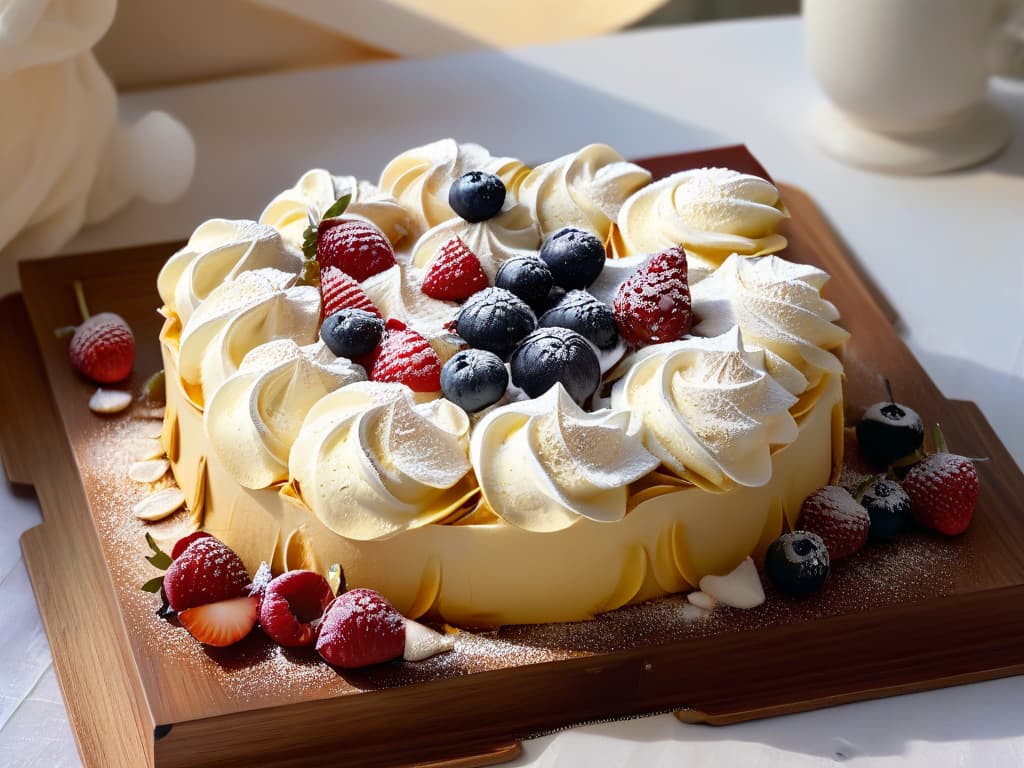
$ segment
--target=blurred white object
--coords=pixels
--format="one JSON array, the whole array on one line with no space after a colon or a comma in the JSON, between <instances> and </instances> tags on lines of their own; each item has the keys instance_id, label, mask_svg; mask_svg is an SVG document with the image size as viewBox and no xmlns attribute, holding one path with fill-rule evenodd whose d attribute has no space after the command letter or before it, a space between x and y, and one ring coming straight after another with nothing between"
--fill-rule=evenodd
<instances>
[{"instance_id":1,"label":"blurred white object","mask_svg":"<svg viewBox=\"0 0 1024 768\"><path fill-rule=\"evenodd\" d=\"M1002 0L1000 20L990 51L990 62L992 71L997 74L1024 80L1024 0Z\"/></svg>"},{"instance_id":2,"label":"blurred white object","mask_svg":"<svg viewBox=\"0 0 1024 768\"><path fill-rule=\"evenodd\" d=\"M116 91L90 51L113 21L116 0L0 0L0 102L3 106L3 145L0 151L0 249L0 285L15 285L14 266L17 259L52 255L83 226L108 217L137 195L151 202L167 202L181 196L190 181L195 163L195 146L186 128L163 113L148 113L131 127L118 122Z\"/></svg>"},{"instance_id":3,"label":"blurred white object","mask_svg":"<svg viewBox=\"0 0 1024 768\"><path fill-rule=\"evenodd\" d=\"M120 89L144 87L299 68L334 66L399 57L424 57L491 47L517 47L601 34L626 26L661 6L666 0L576 0L554 3L549 0L363 0L345 2L326 0L119 0L116 20L95 51L100 62Z\"/></svg>"},{"instance_id":4,"label":"blurred white object","mask_svg":"<svg viewBox=\"0 0 1024 768\"><path fill-rule=\"evenodd\" d=\"M803 8L807 48L811 70L830 100L814 113L812 126L815 138L825 151L841 160L883 172L916 174L939 172L980 162L999 151L1009 139L1009 121L986 98L988 75L986 53L991 34L995 8L994 0L858 0L804 0Z\"/></svg>"}]
</instances>

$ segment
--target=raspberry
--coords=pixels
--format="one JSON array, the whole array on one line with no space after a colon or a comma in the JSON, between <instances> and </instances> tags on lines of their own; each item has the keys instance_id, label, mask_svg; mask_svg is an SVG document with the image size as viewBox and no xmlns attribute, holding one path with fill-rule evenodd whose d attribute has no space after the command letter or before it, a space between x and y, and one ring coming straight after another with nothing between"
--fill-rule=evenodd
<instances>
[{"instance_id":1,"label":"raspberry","mask_svg":"<svg viewBox=\"0 0 1024 768\"><path fill-rule=\"evenodd\" d=\"M190 608L244 596L250 581L246 568L236 553L219 540L211 536L194 538L168 568L163 578L163 588L170 607L179 612Z\"/></svg>"},{"instance_id":2,"label":"raspberry","mask_svg":"<svg viewBox=\"0 0 1024 768\"><path fill-rule=\"evenodd\" d=\"M328 317L343 309L360 309L381 318L380 312L360 286L357 281L336 266L321 266L320 287L322 298L322 317Z\"/></svg>"},{"instance_id":3,"label":"raspberry","mask_svg":"<svg viewBox=\"0 0 1024 768\"><path fill-rule=\"evenodd\" d=\"M444 300L458 301L466 299L488 286L488 279L477 257L459 237L453 237L442 246L430 264L422 284L423 293L433 298Z\"/></svg>"},{"instance_id":4,"label":"raspberry","mask_svg":"<svg viewBox=\"0 0 1024 768\"><path fill-rule=\"evenodd\" d=\"M675 247L655 255L649 262L632 273L620 286L614 299L614 313L619 332L626 342L635 347L677 340L688 333L693 323L690 293L687 278L687 266L685 252L682 247Z\"/></svg>"},{"instance_id":5,"label":"raspberry","mask_svg":"<svg viewBox=\"0 0 1024 768\"><path fill-rule=\"evenodd\" d=\"M839 560L855 553L867 542L870 525L870 516L865 508L853 498L847 490L838 486L825 486L812 493L803 503L799 525L804 530L816 534L823 540L832 560Z\"/></svg>"},{"instance_id":6,"label":"raspberry","mask_svg":"<svg viewBox=\"0 0 1024 768\"><path fill-rule=\"evenodd\" d=\"M300 647L312 645L316 638L317 623L334 597L333 592L325 579L318 573L306 570L287 571L270 582L265 588L259 611L259 622L265 633L279 645L287 647Z\"/></svg>"},{"instance_id":7,"label":"raspberry","mask_svg":"<svg viewBox=\"0 0 1024 768\"><path fill-rule=\"evenodd\" d=\"M912 515L921 523L929 528L947 535L956 535L964 532L971 522L980 492L980 483L974 463L968 458L945 452L940 452L927 457L909 470L902 484L910 498Z\"/></svg>"},{"instance_id":8,"label":"raspberry","mask_svg":"<svg viewBox=\"0 0 1024 768\"><path fill-rule=\"evenodd\" d=\"M316 256L322 270L327 267L335 267L360 282L375 274L385 271L396 264L393 248L382 232L368 222L339 219L330 219L321 223L316 249Z\"/></svg>"},{"instance_id":9,"label":"raspberry","mask_svg":"<svg viewBox=\"0 0 1024 768\"><path fill-rule=\"evenodd\" d=\"M415 392L435 392L440 390L441 363L439 357L424 337L417 332L407 328L397 328L389 325L389 329L381 343L377 348L368 365L369 378L374 381L403 383Z\"/></svg>"},{"instance_id":10,"label":"raspberry","mask_svg":"<svg viewBox=\"0 0 1024 768\"><path fill-rule=\"evenodd\" d=\"M402 655L405 643L405 619L382 595L369 589L354 589L339 596L331 603L324 617L315 648L328 663L341 668L356 668L389 661Z\"/></svg>"},{"instance_id":11,"label":"raspberry","mask_svg":"<svg viewBox=\"0 0 1024 768\"><path fill-rule=\"evenodd\" d=\"M131 373L135 356L135 339L130 327L119 315L107 311L89 317L76 329L69 346L69 355L72 366L84 376L97 383L113 383L127 378Z\"/></svg>"}]
</instances>

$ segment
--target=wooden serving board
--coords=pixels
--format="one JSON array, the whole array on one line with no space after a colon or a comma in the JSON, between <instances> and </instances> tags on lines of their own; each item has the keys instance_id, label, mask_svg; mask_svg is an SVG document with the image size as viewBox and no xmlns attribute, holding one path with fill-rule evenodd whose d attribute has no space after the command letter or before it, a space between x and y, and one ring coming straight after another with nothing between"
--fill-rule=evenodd
<instances>
[{"instance_id":1,"label":"wooden serving board","mask_svg":"<svg viewBox=\"0 0 1024 768\"><path fill-rule=\"evenodd\" d=\"M23 536L23 547L80 751L86 766L288 766L343 759L346 765L486 765L514 758L522 737L587 721L672 710L683 720L718 724L1022 673L1024 662L1024 521L1018 512L1024 477L974 404L946 401L892 329L896 316L868 283L812 201L796 188L782 187L790 211L788 259L819 264L834 276L826 291L854 335L846 347L848 417L883 397L882 376L929 422L940 420L951 445L964 454L990 458L979 467L983 488L975 522L965 536L950 540L915 532L895 546L874 545L837 566L825 590L806 601L789 601L769 590L766 605L748 612L719 609L708 622L682 622L679 596L623 609L587 622L458 634L455 651L418 664L394 663L342 676L309 654L280 651L257 632L232 650L203 649L181 629L155 617L156 600L137 587L155 573L145 562L144 525L130 516L130 506L149 491L125 479L134 443L159 431L158 416L137 405L126 415L101 419L85 407L94 388L73 373L53 328L77 322L71 282L82 279L92 308L125 315L140 341L132 391L159 366L156 276L174 244L23 263L23 294L0 301L0 319L9 330L9 365L0 385L3 408L0 449L10 480L36 486L45 522ZM744 148L736 147L645 161L656 175L709 164L765 173ZM165 534L181 523L173 519L156 527Z\"/></svg>"}]
</instances>

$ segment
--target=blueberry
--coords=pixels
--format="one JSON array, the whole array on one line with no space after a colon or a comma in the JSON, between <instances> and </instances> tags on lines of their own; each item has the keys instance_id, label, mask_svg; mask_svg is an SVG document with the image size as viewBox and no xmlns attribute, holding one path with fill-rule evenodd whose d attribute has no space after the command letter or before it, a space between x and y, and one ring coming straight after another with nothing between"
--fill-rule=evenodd
<instances>
[{"instance_id":1,"label":"blueberry","mask_svg":"<svg viewBox=\"0 0 1024 768\"><path fill-rule=\"evenodd\" d=\"M538 320L538 327L564 327L578 332L600 349L605 350L613 348L619 340L613 309L584 290L570 290L557 305L543 314Z\"/></svg>"},{"instance_id":2,"label":"blueberry","mask_svg":"<svg viewBox=\"0 0 1024 768\"><path fill-rule=\"evenodd\" d=\"M449 190L448 202L453 211L468 222L480 222L491 218L499 213L503 205L506 194L505 185L499 177L482 171L469 171L453 182Z\"/></svg>"},{"instance_id":3,"label":"blueberry","mask_svg":"<svg viewBox=\"0 0 1024 768\"><path fill-rule=\"evenodd\" d=\"M380 343L386 325L380 317L360 309L343 309L324 319L319 335L326 345L336 356L352 359L367 355Z\"/></svg>"},{"instance_id":4,"label":"blueberry","mask_svg":"<svg viewBox=\"0 0 1024 768\"><path fill-rule=\"evenodd\" d=\"M779 536L768 548L765 564L765 573L779 590L785 594L795 597L806 597L818 591L827 579L829 572L829 554L822 539L816 534L804 531L795 531Z\"/></svg>"},{"instance_id":5,"label":"blueberry","mask_svg":"<svg viewBox=\"0 0 1024 768\"><path fill-rule=\"evenodd\" d=\"M579 404L583 404L596 390L600 383L601 374L598 356L590 344L580 333L564 328L541 328L528 335L516 348L511 357L511 371L513 383L522 389L531 397L540 397L556 383L561 383L571 397Z\"/></svg>"},{"instance_id":6,"label":"blueberry","mask_svg":"<svg viewBox=\"0 0 1024 768\"><path fill-rule=\"evenodd\" d=\"M509 379L508 372L503 362L497 355L482 349L467 349L458 352L447 361L441 371L441 388L444 396L468 412L476 412L498 401L504 394L507 388Z\"/></svg>"},{"instance_id":7,"label":"blueberry","mask_svg":"<svg viewBox=\"0 0 1024 768\"><path fill-rule=\"evenodd\" d=\"M495 286L508 290L533 307L538 307L544 304L553 285L553 277L547 265L538 258L526 256L507 259L499 268L495 277Z\"/></svg>"},{"instance_id":8,"label":"blueberry","mask_svg":"<svg viewBox=\"0 0 1024 768\"><path fill-rule=\"evenodd\" d=\"M885 468L897 460L912 454L922 446L924 437L923 423L919 415L908 407L892 402L880 402L871 406L864 414L856 429L857 437L861 452L868 463L877 468Z\"/></svg>"},{"instance_id":9,"label":"blueberry","mask_svg":"<svg viewBox=\"0 0 1024 768\"><path fill-rule=\"evenodd\" d=\"M567 290L586 288L597 278L604 266L606 258L605 248L601 240L592 233L571 227L558 230L544 242L539 253L541 260L545 262L553 274L555 283Z\"/></svg>"},{"instance_id":10,"label":"blueberry","mask_svg":"<svg viewBox=\"0 0 1024 768\"><path fill-rule=\"evenodd\" d=\"M882 478L871 483L861 498L861 503L866 509L870 517L869 537L876 540L893 540L904 534L910 525L911 505L909 496L898 482Z\"/></svg>"},{"instance_id":11,"label":"blueberry","mask_svg":"<svg viewBox=\"0 0 1024 768\"><path fill-rule=\"evenodd\" d=\"M456 319L456 333L473 347L493 352L504 360L518 342L536 328L536 317L528 305L509 291L503 288L491 287L475 293L463 306Z\"/></svg>"}]
</instances>

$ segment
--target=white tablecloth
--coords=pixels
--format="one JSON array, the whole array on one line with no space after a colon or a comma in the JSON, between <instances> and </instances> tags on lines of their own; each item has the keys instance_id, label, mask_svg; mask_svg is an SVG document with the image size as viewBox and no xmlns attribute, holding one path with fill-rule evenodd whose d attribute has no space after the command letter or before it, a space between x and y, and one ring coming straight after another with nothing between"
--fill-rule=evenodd
<instances>
[{"instance_id":1,"label":"white tablecloth","mask_svg":"<svg viewBox=\"0 0 1024 768\"><path fill-rule=\"evenodd\" d=\"M740 141L747 143L775 177L804 187L817 200L902 317L901 332L946 396L977 401L1019 464L1024 464L1024 263L1019 232L1024 196L1024 87L1014 82L995 82L993 93L1013 119L1018 139L1003 155L978 168L930 178L896 178L873 175L840 165L819 153L806 134L805 114L820 97L803 64L800 22L791 18L662 29L504 53L492 52L237 80L122 96L122 109L127 115L161 107L188 123L197 140L200 164L191 193L179 204L162 210L139 204L72 242L70 252L181 238L208 216L253 217L272 196L307 168L319 165L370 178L399 150L450 134L532 162L545 160L594 140L610 143L626 156L654 155ZM849 759L859 765L1024 766L1024 678L1014 678L715 729L681 724L669 715L576 729L526 742L519 765L548 766L824 766ZM34 500L0 486L0 766L74 766L78 761L17 542L19 533L40 520Z\"/></svg>"}]
</instances>

